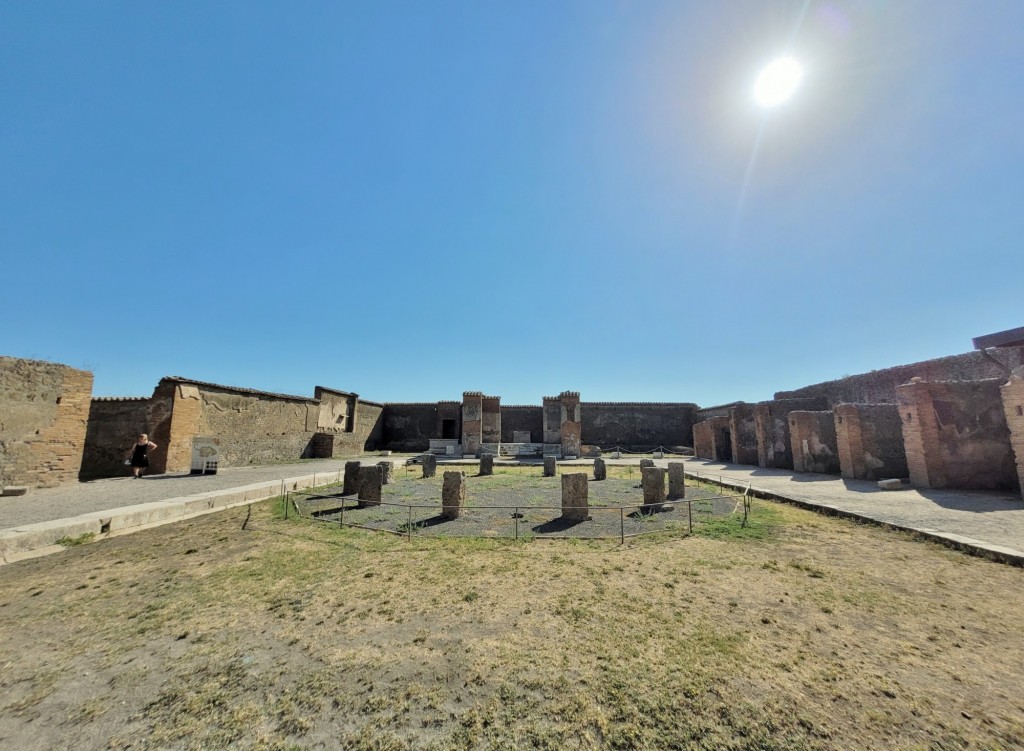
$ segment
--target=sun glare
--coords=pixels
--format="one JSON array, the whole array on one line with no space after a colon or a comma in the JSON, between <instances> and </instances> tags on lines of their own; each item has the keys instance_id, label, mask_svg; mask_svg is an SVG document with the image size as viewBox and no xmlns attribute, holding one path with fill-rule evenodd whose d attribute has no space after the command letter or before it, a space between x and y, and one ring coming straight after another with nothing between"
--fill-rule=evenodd
<instances>
[{"instance_id":1,"label":"sun glare","mask_svg":"<svg viewBox=\"0 0 1024 751\"><path fill-rule=\"evenodd\" d=\"M803 77L803 69L797 61L789 56L774 61L764 68L758 76L754 84L753 91L754 100L762 107L774 107L788 100L794 93L798 87Z\"/></svg>"}]
</instances>

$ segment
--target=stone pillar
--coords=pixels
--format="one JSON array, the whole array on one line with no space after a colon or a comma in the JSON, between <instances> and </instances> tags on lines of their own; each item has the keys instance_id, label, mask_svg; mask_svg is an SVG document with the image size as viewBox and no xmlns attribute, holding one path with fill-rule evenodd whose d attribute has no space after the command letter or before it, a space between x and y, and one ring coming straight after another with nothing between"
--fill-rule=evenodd
<instances>
[{"instance_id":1,"label":"stone pillar","mask_svg":"<svg viewBox=\"0 0 1024 751\"><path fill-rule=\"evenodd\" d=\"M668 500L678 500L685 497L685 465L681 462L668 462L669 487Z\"/></svg>"},{"instance_id":2,"label":"stone pillar","mask_svg":"<svg viewBox=\"0 0 1024 751\"><path fill-rule=\"evenodd\" d=\"M732 461L739 464L758 465L757 442L753 406L745 404L729 408L729 424L732 447Z\"/></svg>"},{"instance_id":3,"label":"stone pillar","mask_svg":"<svg viewBox=\"0 0 1024 751\"><path fill-rule=\"evenodd\" d=\"M464 392L462 408L462 448L464 456L476 456L479 451L482 442L483 410L483 396L481 392Z\"/></svg>"},{"instance_id":4,"label":"stone pillar","mask_svg":"<svg viewBox=\"0 0 1024 751\"><path fill-rule=\"evenodd\" d=\"M432 454L424 455L422 466L422 478L431 478L436 476L437 462L437 458Z\"/></svg>"},{"instance_id":5,"label":"stone pillar","mask_svg":"<svg viewBox=\"0 0 1024 751\"><path fill-rule=\"evenodd\" d=\"M588 491L588 476L584 473L575 473L561 475L562 497L562 518L577 521L585 521L589 519Z\"/></svg>"},{"instance_id":6,"label":"stone pillar","mask_svg":"<svg viewBox=\"0 0 1024 751\"><path fill-rule=\"evenodd\" d=\"M393 483L393 478L394 466L392 462L382 461L377 464L381 468L382 484L386 485Z\"/></svg>"},{"instance_id":7,"label":"stone pillar","mask_svg":"<svg viewBox=\"0 0 1024 751\"><path fill-rule=\"evenodd\" d=\"M493 465L494 459L493 454L485 453L481 455L479 471L479 475L484 476L488 476L493 475Z\"/></svg>"},{"instance_id":8,"label":"stone pillar","mask_svg":"<svg viewBox=\"0 0 1024 751\"><path fill-rule=\"evenodd\" d=\"M542 442L549 445L561 443L561 406L559 397L554 397L546 396L542 398L543 404L542 410L543 426L543 433Z\"/></svg>"},{"instance_id":9,"label":"stone pillar","mask_svg":"<svg viewBox=\"0 0 1024 751\"><path fill-rule=\"evenodd\" d=\"M378 464L369 466L360 466L358 473L358 498L360 507L380 505L382 498L382 469Z\"/></svg>"},{"instance_id":10,"label":"stone pillar","mask_svg":"<svg viewBox=\"0 0 1024 751\"><path fill-rule=\"evenodd\" d=\"M606 479L606 468L605 461L598 457L594 462L594 468L593 472L595 481L602 481Z\"/></svg>"},{"instance_id":11,"label":"stone pillar","mask_svg":"<svg viewBox=\"0 0 1024 751\"><path fill-rule=\"evenodd\" d=\"M349 461L345 463L343 489L343 495L356 495L359 491L359 470L361 466L360 461Z\"/></svg>"},{"instance_id":12,"label":"stone pillar","mask_svg":"<svg viewBox=\"0 0 1024 751\"><path fill-rule=\"evenodd\" d=\"M834 407L837 447L842 477L850 479L878 480L908 477L908 471L901 427L900 408L894 404L839 404Z\"/></svg>"},{"instance_id":13,"label":"stone pillar","mask_svg":"<svg viewBox=\"0 0 1024 751\"><path fill-rule=\"evenodd\" d=\"M665 470L657 467L643 467L642 472L642 485L644 501L642 511L650 511L660 509L666 497L665 482Z\"/></svg>"},{"instance_id":14,"label":"stone pillar","mask_svg":"<svg viewBox=\"0 0 1024 751\"><path fill-rule=\"evenodd\" d=\"M1006 419L1010 432L1011 445L1015 460L1020 486L1024 492L1024 368L1019 368L1014 371L1009 380L1000 390Z\"/></svg>"},{"instance_id":15,"label":"stone pillar","mask_svg":"<svg viewBox=\"0 0 1024 751\"><path fill-rule=\"evenodd\" d=\"M501 427L500 396L483 396L481 401L482 417L481 431L482 433L482 443L487 443L500 444L501 440Z\"/></svg>"},{"instance_id":16,"label":"stone pillar","mask_svg":"<svg viewBox=\"0 0 1024 751\"><path fill-rule=\"evenodd\" d=\"M694 456L697 458L711 460L714 454L712 429L710 420L706 420L693 425L693 442Z\"/></svg>"},{"instance_id":17,"label":"stone pillar","mask_svg":"<svg viewBox=\"0 0 1024 751\"><path fill-rule=\"evenodd\" d=\"M442 516L447 519L457 519L460 515L466 499L466 485L464 475L459 471L446 471L443 475L442 500Z\"/></svg>"},{"instance_id":18,"label":"stone pillar","mask_svg":"<svg viewBox=\"0 0 1024 751\"><path fill-rule=\"evenodd\" d=\"M841 474L836 434L834 413L830 411L809 411L795 410L788 414L794 471L808 473Z\"/></svg>"},{"instance_id":19,"label":"stone pillar","mask_svg":"<svg viewBox=\"0 0 1024 751\"><path fill-rule=\"evenodd\" d=\"M557 465L555 457L547 456L549 457L544 457L544 469L543 476L548 477L552 477L556 475L556 471Z\"/></svg>"},{"instance_id":20,"label":"stone pillar","mask_svg":"<svg viewBox=\"0 0 1024 751\"><path fill-rule=\"evenodd\" d=\"M652 468L656 466L653 459L644 458L640 460L640 468Z\"/></svg>"},{"instance_id":21,"label":"stone pillar","mask_svg":"<svg viewBox=\"0 0 1024 751\"><path fill-rule=\"evenodd\" d=\"M579 392L564 391L560 394L561 410L560 439L563 458L569 456L580 457L582 444L581 435L581 423L580 396Z\"/></svg>"},{"instance_id":22,"label":"stone pillar","mask_svg":"<svg viewBox=\"0 0 1024 751\"><path fill-rule=\"evenodd\" d=\"M939 433L935 413L928 390L928 384L919 377L915 377L907 384L896 387L899 398L902 422L902 429L910 479L912 484L920 487L935 488L946 487L947 482L939 460Z\"/></svg>"}]
</instances>

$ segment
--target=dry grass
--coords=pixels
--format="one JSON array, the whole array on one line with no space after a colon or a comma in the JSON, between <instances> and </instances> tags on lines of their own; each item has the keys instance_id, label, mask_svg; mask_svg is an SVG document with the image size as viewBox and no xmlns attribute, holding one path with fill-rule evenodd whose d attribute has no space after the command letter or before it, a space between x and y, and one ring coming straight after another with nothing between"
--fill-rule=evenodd
<instances>
[{"instance_id":1,"label":"dry grass","mask_svg":"<svg viewBox=\"0 0 1024 751\"><path fill-rule=\"evenodd\" d=\"M1024 571L969 557L898 534L767 503L755 504L755 524L745 532L728 523L705 529L704 538L651 537L620 546L606 543L403 539L280 519L270 502L256 507L246 530L238 509L0 568L0 748L244 748L451 749L455 748L774 749L1011 749L1024 747L1024 614L1020 597Z\"/></svg>"}]
</instances>

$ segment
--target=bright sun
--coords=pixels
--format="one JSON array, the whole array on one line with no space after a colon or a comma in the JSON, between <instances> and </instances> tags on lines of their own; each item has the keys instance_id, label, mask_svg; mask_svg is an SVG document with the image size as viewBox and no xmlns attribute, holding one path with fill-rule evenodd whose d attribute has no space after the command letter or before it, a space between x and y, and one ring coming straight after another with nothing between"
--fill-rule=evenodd
<instances>
[{"instance_id":1,"label":"bright sun","mask_svg":"<svg viewBox=\"0 0 1024 751\"><path fill-rule=\"evenodd\" d=\"M763 107L773 107L789 99L798 87L803 77L803 69L797 61L790 57L783 57L772 62L761 71L754 84L753 91L753 96L756 102Z\"/></svg>"}]
</instances>

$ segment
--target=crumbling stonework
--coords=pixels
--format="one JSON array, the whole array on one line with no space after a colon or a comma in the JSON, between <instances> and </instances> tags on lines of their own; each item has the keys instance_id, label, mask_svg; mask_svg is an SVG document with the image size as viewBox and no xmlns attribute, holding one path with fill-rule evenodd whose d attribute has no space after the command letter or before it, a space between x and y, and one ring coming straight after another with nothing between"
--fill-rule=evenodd
<instances>
[{"instance_id":1,"label":"crumbling stonework","mask_svg":"<svg viewBox=\"0 0 1024 751\"><path fill-rule=\"evenodd\" d=\"M463 392L462 419L462 437L463 455L476 456L483 441L483 392Z\"/></svg>"},{"instance_id":2,"label":"crumbling stonework","mask_svg":"<svg viewBox=\"0 0 1024 751\"><path fill-rule=\"evenodd\" d=\"M600 458L594 459L594 467L593 472L595 481L602 481L606 479L607 473L605 461Z\"/></svg>"},{"instance_id":3,"label":"crumbling stonework","mask_svg":"<svg viewBox=\"0 0 1024 751\"><path fill-rule=\"evenodd\" d=\"M645 458L640 460L640 468L656 467L655 463L653 459Z\"/></svg>"},{"instance_id":4,"label":"crumbling stonework","mask_svg":"<svg viewBox=\"0 0 1024 751\"><path fill-rule=\"evenodd\" d=\"M1014 455L1018 476L1019 486L1024 492L1024 367L1015 370L1006 384L1001 387L1001 397L1008 427L1010 431L1011 447Z\"/></svg>"},{"instance_id":5,"label":"crumbling stonework","mask_svg":"<svg viewBox=\"0 0 1024 751\"><path fill-rule=\"evenodd\" d=\"M739 464L758 465L756 421L754 414L754 406L749 404L740 404L729 408L729 426L732 449L732 461Z\"/></svg>"},{"instance_id":6,"label":"crumbling stonework","mask_svg":"<svg viewBox=\"0 0 1024 751\"><path fill-rule=\"evenodd\" d=\"M834 407L837 446L842 476L849 479L877 480L908 477L907 461L903 441L899 407L894 404L839 404Z\"/></svg>"},{"instance_id":7,"label":"crumbling stonework","mask_svg":"<svg viewBox=\"0 0 1024 751\"><path fill-rule=\"evenodd\" d=\"M685 498L685 465L681 462L668 462L668 469L669 485L668 500L677 500Z\"/></svg>"},{"instance_id":8,"label":"crumbling stonework","mask_svg":"<svg viewBox=\"0 0 1024 751\"><path fill-rule=\"evenodd\" d=\"M754 406L755 429L757 438L758 463L762 468L793 469L793 461L788 414L793 411L821 411L827 409L827 401L823 398L806 398L768 401L759 403Z\"/></svg>"},{"instance_id":9,"label":"crumbling stonework","mask_svg":"<svg viewBox=\"0 0 1024 751\"><path fill-rule=\"evenodd\" d=\"M490 443L495 444L501 442L501 418L500 397L496 396L483 396L481 400L482 418L481 428L482 434L482 443Z\"/></svg>"},{"instance_id":10,"label":"crumbling stonework","mask_svg":"<svg viewBox=\"0 0 1024 751\"><path fill-rule=\"evenodd\" d=\"M345 463L343 485L343 495L356 495L359 491L359 471L362 464L358 461L349 461Z\"/></svg>"},{"instance_id":11,"label":"crumbling stonework","mask_svg":"<svg viewBox=\"0 0 1024 751\"><path fill-rule=\"evenodd\" d=\"M728 462L732 460L732 443L730 433L730 418L726 416L716 416L694 425L694 450L697 457L711 460Z\"/></svg>"},{"instance_id":12,"label":"crumbling stonework","mask_svg":"<svg viewBox=\"0 0 1024 751\"><path fill-rule=\"evenodd\" d=\"M454 471L446 471L443 475L442 498L442 516L447 519L458 519L466 501L466 482L462 472Z\"/></svg>"},{"instance_id":13,"label":"crumbling stonework","mask_svg":"<svg viewBox=\"0 0 1024 751\"><path fill-rule=\"evenodd\" d=\"M694 456L698 458L710 460L713 458L713 448L714 442L713 433L713 429L710 421L703 421L693 425L693 442Z\"/></svg>"},{"instance_id":14,"label":"crumbling stonework","mask_svg":"<svg viewBox=\"0 0 1024 751\"><path fill-rule=\"evenodd\" d=\"M642 471L643 511L660 510L666 497L665 479L666 470L656 467L643 467Z\"/></svg>"},{"instance_id":15,"label":"crumbling stonework","mask_svg":"<svg viewBox=\"0 0 1024 751\"><path fill-rule=\"evenodd\" d=\"M826 474L840 474L840 467L837 444L834 413L830 411L806 411L796 410L789 413L789 419L794 470L800 472Z\"/></svg>"},{"instance_id":16,"label":"crumbling stonework","mask_svg":"<svg viewBox=\"0 0 1024 751\"><path fill-rule=\"evenodd\" d=\"M393 478L394 466L392 462L388 461L382 461L377 464L381 469L381 477L383 486L393 483Z\"/></svg>"},{"instance_id":17,"label":"crumbling stonework","mask_svg":"<svg viewBox=\"0 0 1024 751\"><path fill-rule=\"evenodd\" d=\"M422 465L422 478L431 478L436 476L437 462L436 456L430 454L423 456Z\"/></svg>"},{"instance_id":18,"label":"crumbling stonework","mask_svg":"<svg viewBox=\"0 0 1024 751\"><path fill-rule=\"evenodd\" d=\"M910 383L897 387L908 466L911 482L920 487L945 488L1018 489L1018 480L1000 388L1001 379L967 382L927 382L915 379Z\"/></svg>"},{"instance_id":19,"label":"crumbling stonework","mask_svg":"<svg viewBox=\"0 0 1024 751\"><path fill-rule=\"evenodd\" d=\"M360 507L380 505L382 500L383 473L380 465L371 465L369 466L360 466L358 474L358 497Z\"/></svg>"},{"instance_id":20,"label":"crumbling stonework","mask_svg":"<svg viewBox=\"0 0 1024 751\"><path fill-rule=\"evenodd\" d=\"M588 491L588 476L584 473L574 473L561 475L562 497L561 503L562 509L562 518L577 521L585 521L589 519Z\"/></svg>"},{"instance_id":21,"label":"crumbling stonework","mask_svg":"<svg viewBox=\"0 0 1024 751\"><path fill-rule=\"evenodd\" d=\"M479 473L482 476L488 476L493 475L494 469L494 455L487 453L481 454Z\"/></svg>"},{"instance_id":22,"label":"crumbling stonework","mask_svg":"<svg viewBox=\"0 0 1024 751\"><path fill-rule=\"evenodd\" d=\"M543 472L543 476L548 477L552 477L556 475L557 471L557 466L556 457L548 456L544 457Z\"/></svg>"},{"instance_id":23,"label":"crumbling stonework","mask_svg":"<svg viewBox=\"0 0 1024 751\"><path fill-rule=\"evenodd\" d=\"M6 357L0 357L0 485L36 487L53 487L64 483L77 481L82 463L93 379L91 373L55 363Z\"/></svg>"},{"instance_id":24,"label":"crumbling stonework","mask_svg":"<svg viewBox=\"0 0 1024 751\"><path fill-rule=\"evenodd\" d=\"M581 423L580 396L579 392L564 391L559 396L561 404L560 411L561 422L560 427L560 440L563 457L580 457L582 442L581 435Z\"/></svg>"},{"instance_id":25,"label":"crumbling stonework","mask_svg":"<svg viewBox=\"0 0 1024 751\"><path fill-rule=\"evenodd\" d=\"M542 411L543 443L550 445L561 443L561 402L560 397L543 396L542 399Z\"/></svg>"}]
</instances>

